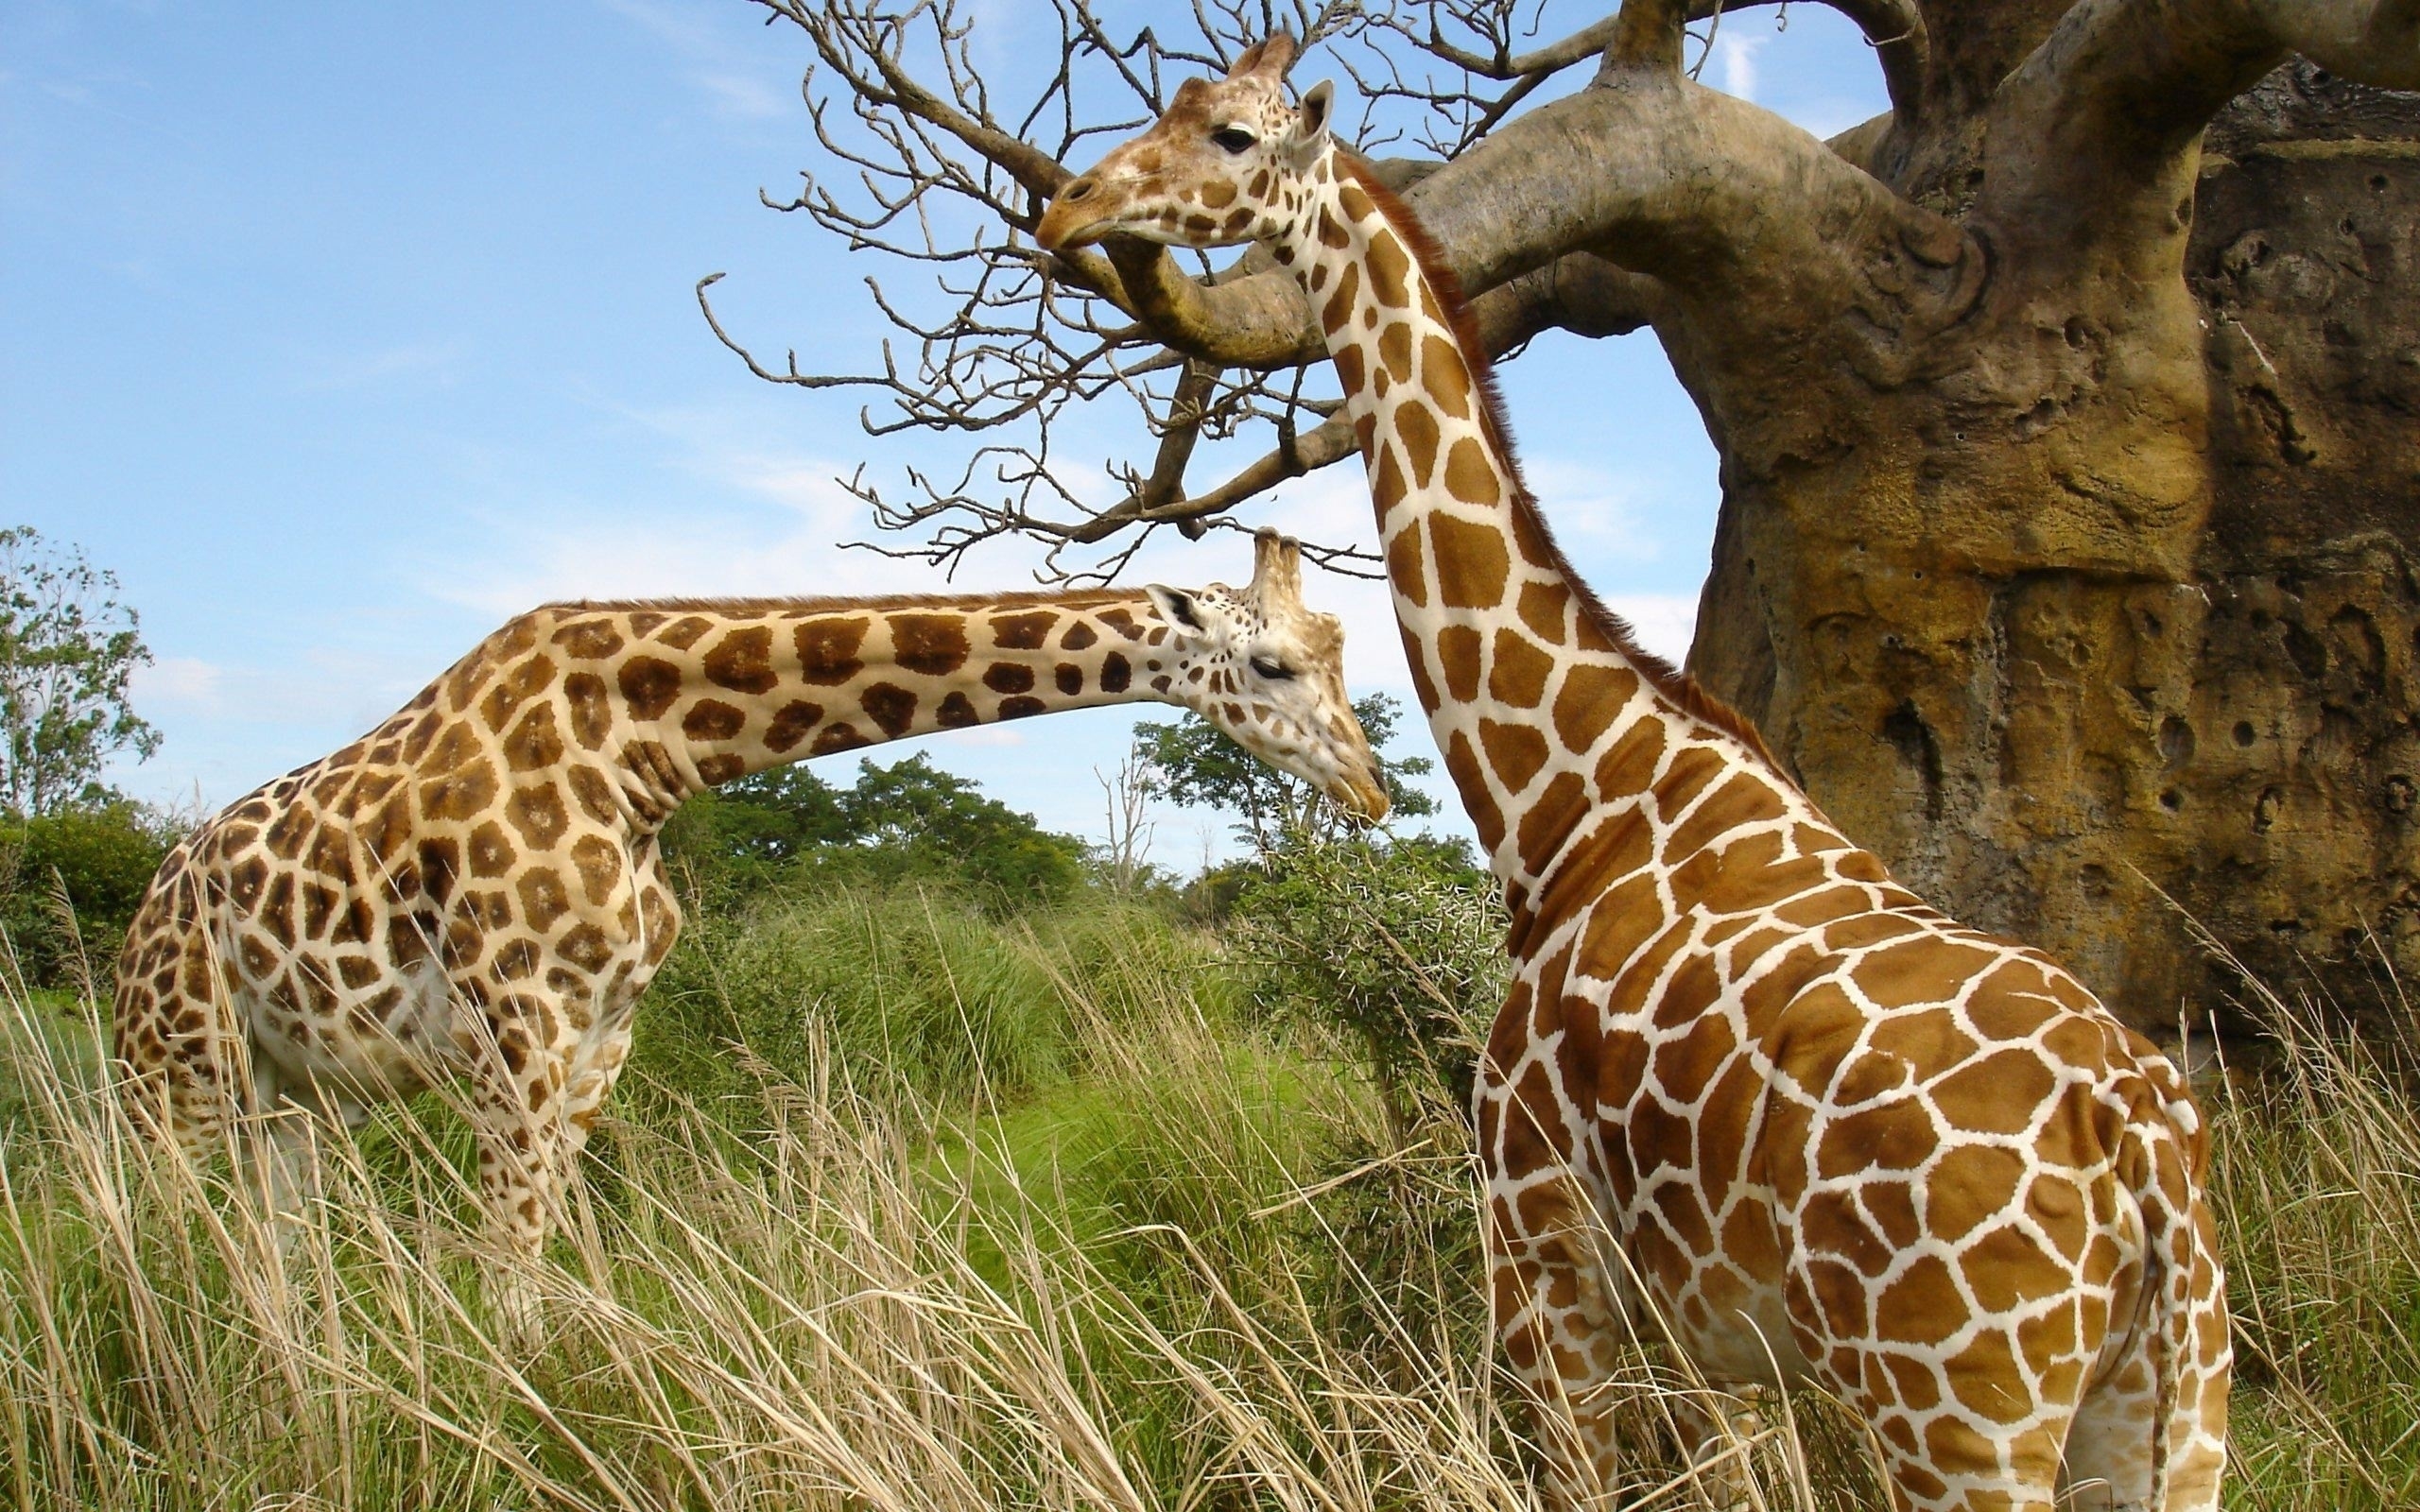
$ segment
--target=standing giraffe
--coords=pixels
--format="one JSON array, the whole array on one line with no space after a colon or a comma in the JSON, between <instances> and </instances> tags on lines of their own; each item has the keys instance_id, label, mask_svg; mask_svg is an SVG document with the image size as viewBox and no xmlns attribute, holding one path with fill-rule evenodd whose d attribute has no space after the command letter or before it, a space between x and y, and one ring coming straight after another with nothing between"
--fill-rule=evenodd
<instances>
[{"instance_id":1,"label":"standing giraffe","mask_svg":"<svg viewBox=\"0 0 2420 1512\"><path fill-rule=\"evenodd\" d=\"M479 1139L481 1194L510 1245L528 1256L543 1246L548 1210L629 1051L633 1005L674 942L681 918L657 848L660 827L689 796L756 770L923 733L1087 706L1149 699L1190 707L1256 755L1374 819L1389 807L1377 766L1344 691L1339 622L1303 607L1296 543L1262 532L1252 585L944 598L709 600L554 604L510 620L367 737L239 800L169 851L131 925L120 962L113 1027L121 1093L135 1119L198 1154L224 1140L239 1115L299 1108L356 1125L375 1101L465 1078ZM303 1132L292 1118L268 1120L273 1192L291 1194Z\"/></svg>"},{"instance_id":2,"label":"standing giraffe","mask_svg":"<svg viewBox=\"0 0 2420 1512\"><path fill-rule=\"evenodd\" d=\"M1329 84L1288 106L1282 84L1295 44L1282 33L1242 56L1223 81L1187 80L1160 122L1060 191L1036 233L1054 251L1118 232L1192 248L1260 242L1294 274L1323 329L1367 465L1397 616L1416 689L1510 907L1514 985L1491 1034L1476 1098L1495 1314L1510 1362L1530 1389L1564 1501L1584 1502L1617 1487L1611 1373L1635 1329L1666 1337L1713 1380L1746 1389L1812 1382L1849 1403L1872 1428L1901 1507L2047 1511L2072 1491L2079 1505L2176 1509L2217 1505L2231 1352L2214 1229L2201 1193L2207 1138L2173 1067L2050 960L1929 910L1824 819L1738 717L1643 650L1567 568L1515 469L1485 360L1457 285L1405 207L1328 134Z\"/></svg>"}]
</instances>

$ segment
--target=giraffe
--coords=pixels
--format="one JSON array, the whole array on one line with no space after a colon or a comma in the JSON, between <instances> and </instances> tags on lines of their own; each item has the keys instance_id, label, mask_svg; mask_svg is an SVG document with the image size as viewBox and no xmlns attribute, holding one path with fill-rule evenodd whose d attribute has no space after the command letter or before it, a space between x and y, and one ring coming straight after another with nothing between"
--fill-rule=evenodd
<instances>
[{"instance_id":1,"label":"giraffe","mask_svg":"<svg viewBox=\"0 0 2420 1512\"><path fill-rule=\"evenodd\" d=\"M1365 465L1411 679L1509 908L1513 983L1490 1035L1475 1098L1493 1312L1505 1355L1530 1400L1558 1501L1588 1505L1620 1486L1609 1372L1632 1337L1654 1336L1742 1392L1819 1384L1864 1418L1903 1509L2208 1508L2218 1504L2231 1353L2214 1227L2203 1194L2207 1135L2176 1070L2053 961L1930 910L1822 816L1742 719L1638 644L1564 562L1516 470L1487 361L1457 284L1407 208L1329 134L1329 83L1288 105L1283 79L1296 45L1282 32L1242 55L1222 80L1186 80L1159 121L1059 191L1035 238L1053 252L1120 233L1194 249L1257 242L1292 273L1324 333ZM1742 1488L1709 1466L1719 1496ZM1704 1454L1719 1425L1694 1423Z\"/></svg>"},{"instance_id":2,"label":"giraffe","mask_svg":"<svg viewBox=\"0 0 2420 1512\"><path fill-rule=\"evenodd\" d=\"M1252 584L955 597L648 601L551 604L509 621L369 735L239 799L169 851L138 910L120 958L113 1048L122 1098L136 1121L198 1156L226 1142L242 1115L297 1109L355 1126L375 1104L440 1082L464 1083L478 1139L480 1194L509 1251L532 1257L543 1247L550 1208L629 1053L634 1005L672 945L682 920L656 843L661 826L688 797L752 771L923 733L1096 705L1152 699L1190 707L1253 753L1373 820L1390 806L1378 768L1344 690L1340 624L1303 606L1297 543L1261 532ZM302 1175L303 1119L260 1119L271 1193L290 1197Z\"/></svg>"}]
</instances>

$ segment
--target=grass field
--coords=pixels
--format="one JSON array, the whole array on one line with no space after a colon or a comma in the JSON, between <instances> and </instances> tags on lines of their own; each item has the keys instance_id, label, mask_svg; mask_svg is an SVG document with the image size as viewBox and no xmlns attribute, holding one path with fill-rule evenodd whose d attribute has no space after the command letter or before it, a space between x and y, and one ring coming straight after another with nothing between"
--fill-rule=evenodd
<instances>
[{"instance_id":1,"label":"grass field","mask_svg":"<svg viewBox=\"0 0 2420 1512\"><path fill-rule=\"evenodd\" d=\"M31 1508L1301 1508L1307 1512L1528 1505L1527 1453L1504 1416L1478 1293L1466 1144L1456 1121L1376 1093L1353 1034L1322 1032L1319 1004L1271 1005L1268 974L1158 910L1094 894L1006 919L941 893L841 891L698 928L642 1008L642 1047L534 1286L544 1297L542 1338L514 1337L485 1307L461 1127L436 1096L322 1149L321 1198L301 1221L266 1221L235 1178L155 1158L98 1095L90 1005L0 991L0 1501ZM2343 1050L2272 998L2272 1073L2234 1078L2212 1104L2240 1359L2232 1507L2298 1509L2420 1505L2420 1128L2398 1067ZM1854 1425L1808 1400L1750 1452L1772 1507L1874 1505ZM1692 1505L1656 1424L1692 1383L1646 1359L1636 1366L1638 1506Z\"/></svg>"}]
</instances>

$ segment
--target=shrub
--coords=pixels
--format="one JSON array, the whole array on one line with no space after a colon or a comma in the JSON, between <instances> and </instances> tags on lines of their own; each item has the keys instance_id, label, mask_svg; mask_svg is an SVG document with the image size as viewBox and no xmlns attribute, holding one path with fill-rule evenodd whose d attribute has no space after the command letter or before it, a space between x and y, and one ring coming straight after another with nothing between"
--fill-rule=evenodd
<instances>
[{"instance_id":1,"label":"shrub","mask_svg":"<svg viewBox=\"0 0 2420 1512\"><path fill-rule=\"evenodd\" d=\"M123 936L156 869L174 840L174 821L149 808L123 799L33 816L0 819L0 921L29 986L82 989L89 968L94 989L106 994ZM62 889L74 920L59 907Z\"/></svg>"},{"instance_id":2,"label":"shrub","mask_svg":"<svg viewBox=\"0 0 2420 1512\"><path fill-rule=\"evenodd\" d=\"M1267 1013L1295 1018L1345 1033L1364 1050L1382 1096L1400 1129L1419 1122L1423 1105L1441 1104L1467 1118L1477 1058L1506 989L1508 964L1501 948L1507 920L1489 883L1460 844L1413 835L1391 840L1357 838L1272 851L1236 897L1228 938L1250 981L1253 1001Z\"/></svg>"}]
</instances>

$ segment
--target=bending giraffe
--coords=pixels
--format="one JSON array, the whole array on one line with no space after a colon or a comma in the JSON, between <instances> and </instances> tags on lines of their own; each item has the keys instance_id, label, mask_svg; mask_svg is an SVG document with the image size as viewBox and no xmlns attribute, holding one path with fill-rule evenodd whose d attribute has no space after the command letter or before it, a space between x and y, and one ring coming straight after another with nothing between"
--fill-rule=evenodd
<instances>
[{"instance_id":1,"label":"bending giraffe","mask_svg":"<svg viewBox=\"0 0 2420 1512\"><path fill-rule=\"evenodd\" d=\"M1260 242L1294 275L1323 329L1365 461L1402 639L1434 736L1510 904L1513 987L1490 1037L1476 1096L1495 1316L1509 1361L1530 1389L1564 1501L1585 1503L1618 1488L1611 1372L1635 1330L1668 1339L1714 1380L1742 1388L1816 1383L1855 1408L1874 1430L1898 1505L1921 1509L2205 1508L2217 1505L2231 1356L2199 1115L2171 1065L2049 959L1928 909L1832 826L1779 768L1748 724L1639 646L1566 567L1520 479L1465 301L1407 209L1329 135L1327 83L1288 106L1282 82L1295 44L1283 34L1241 57L1223 81L1187 80L1160 122L1061 190L1036 233L1054 251L1118 233L1193 248Z\"/></svg>"},{"instance_id":2,"label":"bending giraffe","mask_svg":"<svg viewBox=\"0 0 2420 1512\"><path fill-rule=\"evenodd\" d=\"M533 1256L544 1244L549 1209L628 1054L634 1005L672 945L682 921L656 844L664 821L697 792L779 765L923 733L1101 704L1154 699L1190 707L1257 756L1373 819L1389 808L1379 771L1343 687L1340 623L1303 606L1296 543L1263 532L1252 585L937 598L714 600L553 604L510 621L364 739L272 782L223 811L168 853L129 929L114 1004L115 1055L123 1097L135 1119L198 1154L221 1143L241 1115L302 1108L355 1125L374 1104L443 1080L469 1082L483 1197L511 1248ZM302 1152L300 1120L265 1120L275 1190L291 1192Z\"/></svg>"}]
</instances>

